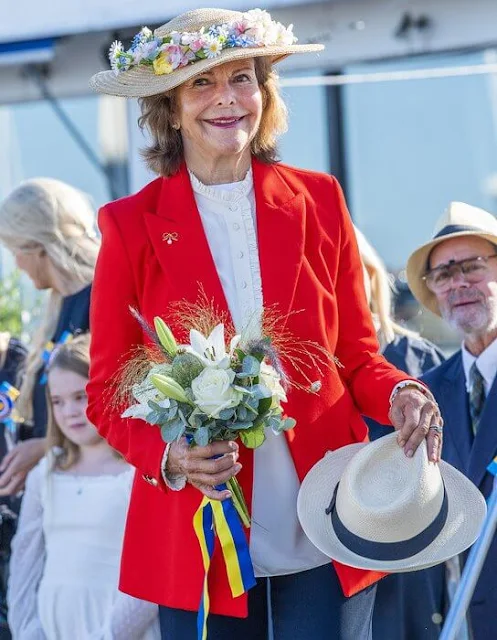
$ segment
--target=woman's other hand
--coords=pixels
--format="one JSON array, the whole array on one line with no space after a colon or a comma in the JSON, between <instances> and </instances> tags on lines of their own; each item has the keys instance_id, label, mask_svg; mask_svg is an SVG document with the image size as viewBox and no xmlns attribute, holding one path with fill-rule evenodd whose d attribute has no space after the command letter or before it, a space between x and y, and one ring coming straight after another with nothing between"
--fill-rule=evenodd
<instances>
[{"instance_id":1,"label":"woman's other hand","mask_svg":"<svg viewBox=\"0 0 497 640\"><path fill-rule=\"evenodd\" d=\"M166 467L166 473L172 476L177 475L186 477L187 481L198 489L206 496L211 499L222 501L232 496L229 490L222 491L216 490L214 487L225 483L242 469L238 461L239 451L237 443L232 441L218 441L205 446L190 446L184 437L181 441L173 443L170 447Z\"/></svg>"},{"instance_id":2,"label":"woman's other hand","mask_svg":"<svg viewBox=\"0 0 497 640\"><path fill-rule=\"evenodd\" d=\"M0 496L9 496L17 494L24 486L26 478L29 472L41 459L45 455L46 449L46 440L43 438L32 438L19 443L9 452L4 457L0 465Z\"/></svg>"},{"instance_id":3,"label":"woman's other hand","mask_svg":"<svg viewBox=\"0 0 497 640\"><path fill-rule=\"evenodd\" d=\"M408 387L403 388L395 394L390 411L390 419L393 425L398 432L397 436L398 442L408 457L412 457L417 448L426 437L427 440L428 453L430 461L436 462L440 461L442 446L442 431L443 421L438 406L434 400L415 387Z\"/></svg>"}]
</instances>

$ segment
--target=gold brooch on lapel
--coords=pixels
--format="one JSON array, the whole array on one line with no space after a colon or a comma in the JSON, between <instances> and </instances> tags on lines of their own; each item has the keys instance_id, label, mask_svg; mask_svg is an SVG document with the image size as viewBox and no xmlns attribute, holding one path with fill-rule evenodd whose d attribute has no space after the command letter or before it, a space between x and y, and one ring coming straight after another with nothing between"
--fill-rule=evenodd
<instances>
[{"instance_id":1,"label":"gold brooch on lapel","mask_svg":"<svg viewBox=\"0 0 497 640\"><path fill-rule=\"evenodd\" d=\"M179 240L179 236L177 232L168 233L167 232L163 234L162 239L164 241L168 244L170 245L175 241Z\"/></svg>"}]
</instances>

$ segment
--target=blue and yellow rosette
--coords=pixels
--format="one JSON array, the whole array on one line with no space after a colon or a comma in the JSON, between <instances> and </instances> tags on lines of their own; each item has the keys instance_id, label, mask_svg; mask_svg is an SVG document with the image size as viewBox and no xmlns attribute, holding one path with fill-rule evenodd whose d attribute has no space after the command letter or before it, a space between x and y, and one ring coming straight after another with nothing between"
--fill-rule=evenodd
<instances>
[{"instance_id":1,"label":"blue and yellow rosette","mask_svg":"<svg viewBox=\"0 0 497 640\"><path fill-rule=\"evenodd\" d=\"M52 341L47 342L44 349L42 353L42 357L43 365L45 369L40 380L40 384L46 384L47 380L47 369L54 352L56 348L65 344L71 341L73 337L72 333L68 331L64 331L61 336L59 340L55 343Z\"/></svg>"},{"instance_id":2,"label":"blue and yellow rosette","mask_svg":"<svg viewBox=\"0 0 497 640\"><path fill-rule=\"evenodd\" d=\"M226 568L229 583L233 598L238 597L254 586L256 582L248 545L241 521L231 499L220 501L212 500L204 496L201 503L194 516L193 524L201 550L205 575L200 605L197 620L198 640L207 640L207 621L210 605L208 585L208 575L215 544L215 537L218 537ZM227 489L226 485L222 485L215 488L222 491Z\"/></svg>"},{"instance_id":3,"label":"blue and yellow rosette","mask_svg":"<svg viewBox=\"0 0 497 640\"><path fill-rule=\"evenodd\" d=\"M5 381L0 384L0 422L3 422L5 426L11 433L14 438L16 431L15 421L12 418L12 413L17 399L19 395L19 390L9 383Z\"/></svg>"}]
</instances>

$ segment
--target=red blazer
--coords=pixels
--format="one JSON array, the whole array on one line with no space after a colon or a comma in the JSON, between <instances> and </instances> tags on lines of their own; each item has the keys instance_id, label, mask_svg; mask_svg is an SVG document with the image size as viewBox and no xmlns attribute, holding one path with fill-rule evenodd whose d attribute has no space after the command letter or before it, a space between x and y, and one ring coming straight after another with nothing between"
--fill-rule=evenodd
<instances>
[{"instance_id":1,"label":"red blazer","mask_svg":"<svg viewBox=\"0 0 497 640\"><path fill-rule=\"evenodd\" d=\"M124 542L120 588L130 595L174 608L197 610L201 597L203 574L201 555L191 522L202 496L198 490L189 485L181 492L169 491L162 482L160 467L165 446L158 428L136 419L120 419L119 411L109 408L108 385L120 363L132 347L147 340L127 309L133 304L150 321L158 314L168 320L169 303L183 299L196 301L199 282L223 312L228 309L195 202L185 166L173 178L157 179L136 194L106 205L98 214L103 240L93 287L91 316L92 342L88 415L103 437L138 470L133 488ZM254 160L253 170L257 208L257 230L265 307L277 303L281 312L298 311L287 319L288 328L303 339L317 341L338 357L345 367L338 373L335 367L321 375L322 390L314 395L291 390L285 412L298 420L294 431L286 435L300 481L325 452L368 438L362 413L383 424L388 424L389 396L395 384L407 377L378 355L378 346L364 291L362 269L352 225L340 187L334 177L278 164L268 166ZM215 551L209 580L212 612L239 617L247 616L247 596L232 599L221 554ZM383 575L335 564L344 592L349 595L378 580ZM250 506L253 475L253 452L241 447L240 461L244 467L238 477ZM176 241L167 243L165 234L175 234Z\"/></svg>"}]
</instances>

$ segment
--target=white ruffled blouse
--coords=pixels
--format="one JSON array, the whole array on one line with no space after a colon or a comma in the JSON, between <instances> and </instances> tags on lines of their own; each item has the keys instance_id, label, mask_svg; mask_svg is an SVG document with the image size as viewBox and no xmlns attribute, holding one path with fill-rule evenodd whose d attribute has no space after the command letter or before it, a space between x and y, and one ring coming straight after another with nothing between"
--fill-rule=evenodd
<instances>
[{"instance_id":1,"label":"white ruffled blouse","mask_svg":"<svg viewBox=\"0 0 497 640\"><path fill-rule=\"evenodd\" d=\"M263 306L263 294L256 228L256 206L252 170L249 170L244 180L236 183L206 186L190 172L190 179L208 243L223 289L236 331L251 335L260 335L260 322ZM300 485L294 464L284 435L277 436L268 428L264 444L254 451L254 476L250 552L256 576L260 577L289 574L314 568L328 563L329 559L313 546L304 534L297 517L297 497Z\"/></svg>"}]
</instances>

